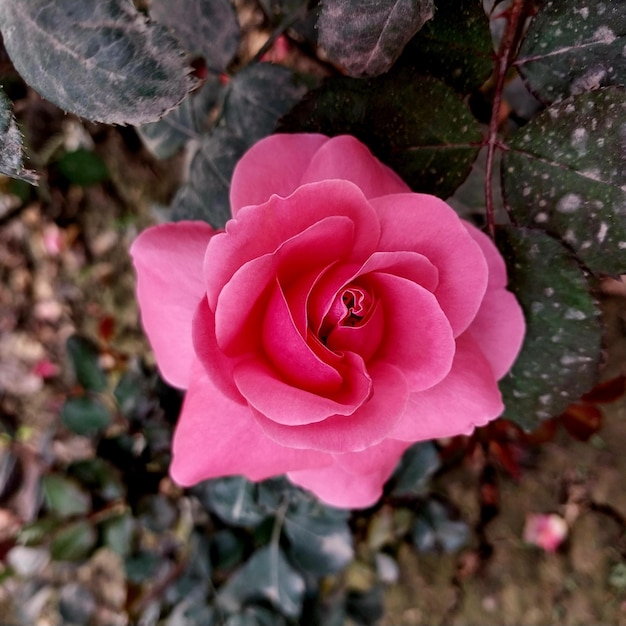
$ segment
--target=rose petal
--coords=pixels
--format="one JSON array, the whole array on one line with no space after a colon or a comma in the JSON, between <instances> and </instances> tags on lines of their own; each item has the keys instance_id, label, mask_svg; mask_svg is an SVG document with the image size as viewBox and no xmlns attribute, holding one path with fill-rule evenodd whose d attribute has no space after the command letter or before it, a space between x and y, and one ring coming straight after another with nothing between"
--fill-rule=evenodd
<instances>
[{"instance_id":1,"label":"rose petal","mask_svg":"<svg viewBox=\"0 0 626 626\"><path fill-rule=\"evenodd\" d=\"M401 370L408 381L411 392L424 390L437 384L449 373L455 354L456 346L450 325L433 294L414 282L393 275L381 273L373 273L361 278L371 282L373 291L384 307L385 330L378 350L373 359L393 364Z\"/></svg>"},{"instance_id":2,"label":"rose petal","mask_svg":"<svg viewBox=\"0 0 626 626\"><path fill-rule=\"evenodd\" d=\"M342 386L342 377L338 371L313 352L295 324L288 307L283 291L277 284L269 300L263 324L262 335L264 349L272 364L278 371L282 380L289 384L314 393L327 395L335 393Z\"/></svg>"},{"instance_id":3,"label":"rose petal","mask_svg":"<svg viewBox=\"0 0 626 626\"><path fill-rule=\"evenodd\" d=\"M195 357L192 342L192 322L196 309L204 294L205 289L202 274L203 259L208 243L216 232L205 222L177 222L145 229L135 240L130 249L137 275L137 294L143 326L149 339L163 377L174 386L184 388L188 386L191 365Z\"/></svg>"},{"instance_id":4,"label":"rose petal","mask_svg":"<svg viewBox=\"0 0 626 626\"><path fill-rule=\"evenodd\" d=\"M525 321L523 312L514 295L504 289L488 289L483 300L481 307L466 333L474 339L491 365L496 380L500 379L510 370L522 347L525 331Z\"/></svg>"},{"instance_id":5,"label":"rose petal","mask_svg":"<svg viewBox=\"0 0 626 626\"><path fill-rule=\"evenodd\" d=\"M318 469L302 470L289 472L288 477L294 484L311 491L319 498L329 505L347 508L364 508L374 505L382 495L383 486L394 470L403 453L412 444L393 440L384 441L361 452L335 455L335 465Z\"/></svg>"},{"instance_id":6,"label":"rose petal","mask_svg":"<svg viewBox=\"0 0 626 626\"><path fill-rule=\"evenodd\" d=\"M267 201L274 194L285 197L291 194L301 183L302 176L316 151L328 141L328 137L317 134L275 134L260 140L247 151L237 164L233 173L230 191L230 201L233 218L238 213L239 209L245 206L261 204Z\"/></svg>"},{"instance_id":7,"label":"rose petal","mask_svg":"<svg viewBox=\"0 0 626 626\"><path fill-rule=\"evenodd\" d=\"M380 231L376 214L359 189L347 181L332 180L308 185L299 188L286 199L274 196L266 203L260 206L246 207L239 211L237 218L229 221L226 226L226 231L213 237L207 249L204 265L204 271L210 307L215 310L217 299L223 287L240 267L251 260L276 251L287 242L313 225L327 218L348 218L354 225L353 240L342 256L361 263L375 251Z\"/></svg>"},{"instance_id":8,"label":"rose petal","mask_svg":"<svg viewBox=\"0 0 626 626\"><path fill-rule=\"evenodd\" d=\"M395 275L410 280L432 292L436 290L439 280L439 273L437 269L428 258L421 254L409 251L397 251L393 252L376 252L365 262L357 274L362 275L377 271Z\"/></svg>"},{"instance_id":9,"label":"rose petal","mask_svg":"<svg viewBox=\"0 0 626 626\"><path fill-rule=\"evenodd\" d=\"M480 245L489 267L489 280L487 290L479 311L467 331L476 341L491 364L496 379L502 378L510 369L521 349L525 332L525 322L523 312L515 297L505 289L507 282L507 275L505 262L491 239L472 225L465 222L466 228L474 240Z\"/></svg>"},{"instance_id":10,"label":"rose petal","mask_svg":"<svg viewBox=\"0 0 626 626\"><path fill-rule=\"evenodd\" d=\"M466 333L457 339L457 348L455 358L449 375L437 385L427 390L410 395L408 408L403 418L390 433L388 437L413 442L472 433L476 426L481 426L501 415L504 408L499 390L490 365L473 339Z\"/></svg>"},{"instance_id":11,"label":"rose petal","mask_svg":"<svg viewBox=\"0 0 626 626\"><path fill-rule=\"evenodd\" d=\"M322 421L299 426L287 426L267 417L259 412L254 412L257 420L265 432L278 443L286 446L340 453L359 451L372 446L385 439L405 412L407 399L409 395L408 386L402 372L395 367L386 363L375 363L369 369L373 391L370 399L350 415L334 415Z\"/></svg>"},{"instance_id":12,"label":"rose petal","mask_svg":"<svg viewBox=\"0 0 626 626\"><path fill-rule=\"evenodd\" d=\"M218 346L215 334L215 320L213 312L209 308L207 300L203 298L198 307L193 322L193 344L197 357L215 386L232 401L247 405L236 386L233 379L234 360L225 356Z\"/></svg>"},{"instance_id":13,"label":"rose petal","mask_svg":"<svg viewBox=\"0 0 626 626\"><path fill-rule=\"evenodd\" d=\"M282 425L289 429L322 421L331 416L337 415L344 416L352 414L368 400L371 390L371 382L360 358L348 353L341 360L341 374L343 384L335 391L326 395L322 395L296 387L282 379L279 373L259 357L245 358L234 367L234 380L239 390L253 408L269 421Z\"/></svg>"},{"instance_id":14,"label":"rose petal","mask_svg":"<svg viewBox=\"0 0 626 626\"><path fill-rule=\"evenodd\" d=\"M231 401L216 388L199 363L194 362L190 386L186 396L173 439L173 457L170 469L171 476L179 485L188 486L206 479L229 475L243 475L252 480L260 480L292 470L322 467L332 463L332 456L315 451L285 448L270 440L257 425L248 408Z\"/></svg>"},{"instance_id":15,"label":"rose petal","mask_svg":"<svg viewBox=\"0 0 626 626\"><path fill-rule=\"evenodd\" d=\"M448 205L435 197L423 194L398 194L371 200L372 206L378 211L382 230L378 251L412 250L425 256L439 269L439 282L435 294L452 327L455 337L465 330L476 315L487 286L488 274L487 263L479 246L469 234L463 223Z\"/></svg>"},{"instance_id":16,"label":"rose petal","mask_svg":"<svg viewBox=\"0 0 626 626\"><path fill-rule=\"evenodd\" d=\"M260 344L262 322L270 291L274 288L276 275L280 275L281 280L288 283L295 272L301 276L308 273L315 267L322 268L340 258L353 243L354 225L349 218L342 216L332 216L320 220L284 242L276 251L247 262L236 271L220 293L215 311L216 319L216 336L221 349L230 355L255 351Z\"/></svg>"},{"instance_id":17,"label":"rose petal","mask_svg":"<svg viewBox=\"0 0 626 626\"><path fill-rule=\"evenodd\" d=\"M352 136L344 135L334 137L322 145L314 154L308 167L302 177L302 183L315 182L333 179L340 179L353 182L361 189L367 198L373 198L389 194L410 192L408 185L392 170L375 158L367 147Z\"/></svg>"}]
</instances>

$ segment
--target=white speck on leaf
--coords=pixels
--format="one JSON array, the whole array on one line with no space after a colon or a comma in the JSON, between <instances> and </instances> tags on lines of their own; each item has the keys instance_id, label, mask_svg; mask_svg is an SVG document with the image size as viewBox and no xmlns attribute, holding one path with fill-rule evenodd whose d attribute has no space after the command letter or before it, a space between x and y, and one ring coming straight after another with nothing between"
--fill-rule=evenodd
<instances>
[{"instance_id":1,"label":"white speck on leaf","mask_svg":"<svg viewBox=\"0 0 626 626\"><path fill-rule=\"evenodd\" d=\"M575 213L580 207L582 203L582 198L578 195L573 193L569 193L562 197L557 203L556 210L561 213L568 214Z\"/></svg>"},{"instance_id":2,"label":"white speck on leaf","mask_svg":"<svg viewBox=\"0 0 626 626\"><path fill-rule=\"evenodd\" d=\"M601 222L597 237L600 244L602 244L604 241L608 232L608 226L605 222Z\"/></svg>"},{"instance_id":3,"label":"white speck on leaf","mask_svg":"<svg viewBox=\"0 0 626 626\"><path fill-rule=\"evenodd\" d=\"M587 318L585 313L579 310L569 308L566 312L564 316L566 320L574 320L581 321Z\"/></svg>"}]
</instances>

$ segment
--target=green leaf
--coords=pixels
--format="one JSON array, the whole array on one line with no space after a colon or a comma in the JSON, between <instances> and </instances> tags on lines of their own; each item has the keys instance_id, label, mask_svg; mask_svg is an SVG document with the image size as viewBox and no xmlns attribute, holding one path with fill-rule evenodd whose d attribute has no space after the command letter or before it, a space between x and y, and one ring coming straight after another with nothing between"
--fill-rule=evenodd
<instances>
[{"instance_id":1,"label":"green leaf","mask_svg":"<svg viewBox=\"0 0 626 626\"><path fill-rule=\"evenodd\" d=\"M50 474L42 477L41 483L44 500L47 509L60 517L66 518L76 515L84 515L90 512L91 508L91 496L73 480L59 474Z\"/></svg>"},{"instance_id":2,"label":"green leaf","mask_svg":"<svg viewBox=\"0 0 626 626\"><path fill-rule=\"evenodd\" d=\"M259 525L269 514L266 508L258 505L256 498L257 492L255 484L242 477L235 476L203 482L192 490L194 494L209 511L216 514L225 522L236 527L254 527Z\"/></svg>"},{"instance_id":3,"label":"green leaf","mask_svg":"<svg viewBox=\"0 0 626 626\"><path fill-rule=\"evenodd\" d=\"M206 131L206 126L210 111L216 106L221 89L221 85L217 76L211 75L206 80L205 84L199 89L195 91L177 108L170 112L160 120L139 126L136 129L146 148L159 159L167 159L173 157L189 140L200 139L200 134Z\"/></svg>"},{"instance_id":4,"label":"green leaf","mask_svg":"<svg viewBox=\"0 0 626 626\"><path fill-rule=\"evenodd\" d=\"M527 327L523 347L511 371L500 382L505 408L504 416L528 430L534 429L543 421L559 414L570 404L591 388L596 381L600 355L602 333L598 310L583 273L569 251L557 241L540 231L508 228L499 231L497 243L507 262L509 288L516 296L524 311Z\"/></svg>"},{"instance_id":5,"label":"green leaf","mask_svg":"<svg viewBox=\"0 0 626 626\"><path fill-rule=\"evenodd\" d=\"M212 545L211 549L212 555L212 560L216 568L223 569L229 569L240 563L244 555L244 546L240 539L230 529L225 529L215 533L212 539Z\"/></svg>"},{"instance_id":6,"label":"green leaf","mask_svg":"<svg viewBox=\"0 0 626 626\"><path fill-rule=\"evenodd\" d=\"M434 0L324 0L318 22L320 44L333 61L341 65L353 76L375 76L387 71L397 59L408 41L434 14Z\"/></svg>"},{"instance_id":7,"label":"green leaf","mask_svg":"<svg viewBox=\"0 0 626 626\"><path fill-rule=\"evenodd\" d=\"M218 603L225 608L234 612L250 601L264 599L270 601L274 607L287 617L296 618L301 614L305 588L305 582L301 576L288 562L281 551L275 546L267 546L256 551L243 567L234 574L222 588L218 595Z\"/></svg>"},{"instance_id":8,"label":"green leaf","mask_svg":"<svg viewBox=\"0 0 626 626\"><path fill-rule=\"evenodd\" d=\"M127 557L131 553L132 547L132 543L135 531L135 518L129 514L126 513L106 520L102 523L102 538L104 545L123 557Z\"/></svg>"},{"instance_id":9,"label":"green leaf","mask_svg":"<svg viewBox=\"0 0 626 626\"><path fill-rule=\"evenodd\" d=\"M626 89L613 87L576 96L557 103L531 121L515 135L502 159L502 178L505 197L519 225L544 229L567 244L590 270L597 273L621 274L626 270L626 144L623 134L626 117Z\"/></svg>"},{"instance_id":10,"label":"green leaf","mask_svg":"<svg viewBox=\"0 0 626 626\"><path fill-rule=\"evenodd\" d=\"M442 80L461 93L466 94L480 87L489 76L493 69L493 45L487 17L481 3L477 1L459 3L458 0L437 0L435 15L407 45L399 62L408 64L421 73L427 73Z\"/></svg>"},{"instance_id":11,"label":"green leaf","mask_svg":"<svg viewBox=\"0 0 626 626\"><path fill-rule=\"evenodd\" d=\"M13 0L0 2L0 27L6 49L15 67L27 83L47 99L61 108L94 121L117 124L140 124L158 119L183 100L192 87L182 49L164 26L148 22L128 0L83 0L71 3L50 2L46 0Z\"/></svg>"},{"instance_id":12,"label":"green leaf","mask_svg":"<svg viewBox=\"0 0 626 626\"><path fill-rule=\"evenodd\" d=\"M87 557L96 545L97 537L95 530L90 522L83 520L65 526L56 533L51 543L51 557L56 560L79 561Z\"/></svg>"},{"instance_id":13,"label":"green leaf","mask_svg":"<svg viewBox=\"0 0 626 626\"><path fill-rule=\"evenodd\" d=\"M163 560L157 553L145 550L125 560L125 569L128 580L136 584L139 584L153 578L156 574Z\"/></svg>"},{"instance_id":14,"label":"green leaf","mask_svg":"<svg viewBox=\"0 0 626 626\"><path fill-rule=\"evenodd\" d=\"M0 174L11 177L20 179L32 184L37 184L38 175L35 172L24 169L22 153L22 138L12 111L11 103L0 86Z\"/></svg>"},{"instance_id":15,"label":"green leaf","mask_svg":"<svg viewBox=\"0 0 626 626\"><path fill-rule=\"evenodd\" d=\"M398 173L415 191L448 197L465 179L477 155L482 137L476 121L467 107L452 89L437 79L417 75L409 69L400 69L374 79L364 80L337 78L325 81L321 87L310 92L281 122L280 130L288 132L319 132L327 135L352 134L368 146L376 156Z\"/></svg>"},{"instance_id":16,"label":"green leaf","mask_svg":"<svg viewBox=\"0 0 626 626\"><path fill-rule=\"evenodd\" d=\"M101 402L98 398L90 395L83 395L70 398L65 402L61 409L61 419L64 425L73 432L80 435L90 436L95 434L107 427L111 422L113 417L108 407Z\"/></svg>"},{"instance_id":17,"label":"green leaf","mask_svg":"<svg viewBox=\"0 0 626 626\"><path fill-rule=\"evenodd\" d=\"M125 494L125 489L120 477L119 471L109 463L102 458L96 457L96 458L77 461L71 464L67 469L68 474L77 479L94 494L106 501L112 501L123 498Z\"/></svg>"},{"instance_id":18,"label":"green leaf","mask_svg":"<svg viewBox=\"0 0 626 626\"><path fill-rule=\"evenodd\" d=\"M204 57L210 70L217 72L224 71L238 50L240 30L235 10L230 0L186 0L182 2L171 2L171 0L152 0L150 4L150 17L157 22L170 28L180 45L192 55Z\"/></svg>"},{"instance_id":19,"label":"green leaf","mask_svg":"<svg viewBox=\"0 0 626 626\"><path fill-rule=\"evenodd\" d=\"M307 90L294 73L286 68L268 63L256 63L245 68L236 74L229 83L225 96L223 120L229 130L250 146L274 131L277 121L299 101Z\"/></svg>"},{"instance_id":20,"label":"green leaf","mask_svg":"<svg viewBox=\"0 0 626 626\"><path fill-rule=\"evenodd\" d=\"M89 187L109 179L110 175L104 161L92 151L80 148L74 151L65 153L57 162L57 166L61 174L71 183L84 187Z\"/></svg>"},{"instance_id":21,"label":"green leaf","mask_svg":"<svg viewBox=\"0 0 626 626\"><path fill-rule=\"evenodd\" d=\"M546 2L532 21L515 64L526 80L531 90L544 102L551 102L567 96L579 94L602 86L623 85L626 81L626 57L623 52L626 42L626 12L621 0L610 0L606 2L590 2L586 0L552 0Z\"/></svg>"},{"instance_id":22,"label":"green leaf","mask_svg":"<svg viewBox=\"0 0 626 626\"><path fill-rule=\"evenodd\" d=\"M103 392L107 387L107 378L99 363L100 354L98 348L92 341L78 335L72 335L67 339L66 348L78 382L87 390L97 392Z\"/></svg>"},{"instance_id":23,"label":"green leaf","mask_svg":"<svg viewBox=\"0 0 626 626\"><path fill-rule=\"evenodd\" d=\"M284 522L284 531L290 543L290 555L292 562L304 570L316 576L322 576L340 571L353 559L354 551L352 544L352 535L347 520L347 512L323 506L311 498L302 498L297 506L288 509Z\"/></svg>"},{"instance_id":24,"label":"green leaf","mask_svg":"<svg viewBox=\"0 0 626 626\"><path fill-rule=\"evenodd\" d=\"M455 552L464 546L469 539L469 528L464 522L450 519L447 509L440 503L435 500L429 500L419 511L413 529L413 541L420 552L430 552L441 550L448 552Z\"/></svg>"},{"instance_id":25,"label":"green leaf","mask_svg":"<svg viewBox=\"0 0 626 626\"><path fill-rule=\"evenodd\" d=\"M220 127L210 135L204 136L191 163L189 181L178 190L172 202L172 217L173 221L190 220L204 220L216 228L221 228L231 216L229 197L230 183L234 167L249 145L224 127Z\"/></svg>"},{"instance_id":26,"label":"green leaf","mask_svg":"<svg viewBox=\"0 0 626 626\"><path fill-rule=\"evenodd\" d=\"M428 487L431 479L440 466L440 460L435 446L430 442L424 442L412 446L405 452L393 477L394 488L391 493L396 496L413 496L423 494Z\"/></svg>"},{"instance_id":27,"label":"green leaf","mask_svg":"<svg viewBox=\"0 0 626 626\"><path fill-rule=\"evenodd\" d=\"M256 606L244 607L242 612L236 615L230 616L223 626L286 626L286 621L282 616L264 607Z\"/></svg>"}]
</instances>

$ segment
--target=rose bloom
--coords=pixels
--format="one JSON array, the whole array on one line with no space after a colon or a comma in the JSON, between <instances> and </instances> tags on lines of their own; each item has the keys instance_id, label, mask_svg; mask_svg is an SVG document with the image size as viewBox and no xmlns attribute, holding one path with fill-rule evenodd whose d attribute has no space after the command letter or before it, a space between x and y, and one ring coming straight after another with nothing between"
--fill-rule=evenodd
<instances>
[{"instance_id":1,"label":"rose bloom","mask_svg":"<svg viewBox=\"0 0 626 626\"><path fill-rule=\"evenodd\" d=\"M291 482L311 491L328 504L344 507L366 507L376 502L403 452L414 442L469 433L502 414L503 406L497 382L509 369L520 349L525 327L521 309L507 287L506 265L491 240L436 197L415 193L353 136L273 135L252 146L235 168L230 193L232 218L220 232L203 222L170 223L146 229L131 247L138 278L137 290L142 320L162 374L171 385L188 390L174 436L171 475L182 486L225 475L242 475L254 481L286 473Z\"/></svg>"}]
</instances>

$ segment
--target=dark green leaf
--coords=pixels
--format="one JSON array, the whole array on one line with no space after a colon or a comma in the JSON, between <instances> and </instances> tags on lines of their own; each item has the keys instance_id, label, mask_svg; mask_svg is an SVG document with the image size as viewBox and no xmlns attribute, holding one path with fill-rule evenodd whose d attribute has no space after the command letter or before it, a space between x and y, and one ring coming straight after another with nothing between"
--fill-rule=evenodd
<instances>
[{"instance_id":1,"label":"dark green leaf","mask_svg":"<svg viewBox=\"0 0 626 626\"><path fill-rule=\"evenodd\" d=\"M400 61L416 68L419 72L428 73L444 81L461 93L468 93L480 87L493 70L493 45L488 20L480 1L472 1L460 3L456 0L437 0L435 15L407 45Z\"/></svg>"},{"instance_id":2,"label":"dark green leaf","mask_svg":"<svg viewBox=\"0 0 626 626\"><path fill-rule=\"evenodd\" d=\"M283 119L280 129L287 132L319 132L327 135L352 134L368 146L374 154L398 173L415 191L434 194L444 198L452 194L466 177L479 150L481 135L477 123L467 107L450 87L431 77L419 76L406 68L374 79L362 80L343 78L328 80L319 88L311 92Z\"/></svg>"},{"instance_id":3,"label":"dark green leaf","mask_svg":"<svg viewBox=\"0 0 626 626\"><path fill-rule=\"evenodd\" d=\"M237 73L229 83L225 97L223 116L227 128L245 142L249 146L273 132L277 122L306 93L306 88L299 82L293 72L283 67L266 63L256 63Z\"/></svg>"},{"instance_id":4,"label":"dark green leaf","mask_svg":"<svg viewBox=\"0 0 626 626\"><path fill-rule=\"evenodd\" d=\"M222 127L203 138L191 164L189 181L179 189L172 203L172 219L176 221L185 220L204 220L216 228L221 228L231 216L229 197L230 182L234 168L248 146L243 140L231 133L228 129Z\"/></svg>"},{"instance_id":5,"label":"dark green leaf","mask_svg":"<svg viewBox=\"0 0 626 626\"><path fill-rule=\"evenodd\" d=\"M69 357L73 366L76 377L79 383L87 390L97 392L101 392L105 390L107 386L107 378L99 363L100 352L94 343L87 339L78 335L72 335L67 339L66 346Z\"/></svg>"},{"instance_id":6,"label":"dark green leaf","mask_svg":"<svg viewBox=\"0 0 626 626\"><path fill-rule=\"evenodd\" d=\"M191 94L180 106L169 113L160 120L137 127L137 131L145 146L159 159L167 159L175 155L189 140L198 139L200 134L205 131L210 111L215 107L222 87L217 76L210 75L202 87Z\"/></svg>"},{"instance_id":7,"label":"dark green leaf","mask_svg":"<svg viewBox=\"0 0 626 626\"><path fill-rule=\"evenodd\" d=\"M63 520L51 517L44 517L33 522L24 524L20 529L18 536L18 540L19 544L29 546L37 546L50 536L57 528L63 524Z\"/></svg>"},{"instance_id":8,"label":"dark green leaf","mask_svg":"<svg viewBox=\"0 0 626 626\"><path fill-rule=\"evenodd\" d=\"M264 607L257 606L245 607L242 612L236 615L230 616L223 626L286 626L286 621L282 616Z\"/></svg>"},{"instance_id":9,"label":"dark green leaf","mask_svg":"<svg viewBox=\"0 0 626 626\"><path fill-rule=\"evenodd\" d=\"M173 526L178 516L176 509L166 496L159 494L143 496L139 505L138 518L143 525L153 532L158 533L163 533Z\"/></svg>"},{"instance_id":10,"label":"dark green leaf","mask_svg":"<svg viewBox=\"0 0 626 626\"><path fill-rule=\"evenodd\" d=\"M53 559L60 560L77 561L86 558L95 546L97 539L97 535L93 527L90 522L83 520L65 526L57 532L52 541L51 546L51 555Z\"/></svg>"},{"instance_id":11,"label":"dark green leaf","mask_svg":"<svg viewBox=\"0 0 626 626\"><path fill-rule=\"evenodd\" d=\"M594 91L559 102L535 118L514 137L502 160L502 172L505 197L519 225L545 229L566 243L592 272L618 274L626 271L626 144L624 137L624 122L626 118L626 89L614 87Z\"/></svg>"},{"instance_id":12,"label":"dark green leaf","mask_svg":"<svg viewBox=\"0 0 626 626\"><path fill-rule=\"evenodd\" d=\"M469 527L462 521L451 520L447 510L442 504L434 500L429 500L419 511L413 529L413 540L419 551L426 552L441 550L448 552L453 552L464 546L469 538Z\"/></svg>"},{"instance_id":13,"label":"dark green leaf","mask_svg":"<svg viewBox=\"0 0 626 626\"><path fill-rule=\"evenodd\" d=\"M353 76L376 76L388 70L396 60L409 40L434 14L434 0L324 0L318 23L320 44L326 51L331 59L342 66Z\"/></svg>"},{"instance_id":14,"label":"dark green leaf","mask_svg":"<svg viewBox=\"0 0 626 626\"><path fill-rule=\"evenodd\" d=\"M70 465L67 470L68 474L76 478L91 492L96 494L104 500L111 501L123 498L125 494L125 488L121 481L119 471L108 462L100 458L94 458L75 462Z\"/></svg>"},{"instance_id":15,"label":"dark green leaf","mask_svg":"<svg viewBox=\"0 0 626 626\"><path fill-rule=\"evenodd\" d=\"M22 153L22 138L12 111L11 103L0 86L0 174L20 179L32 184L37 184L38 175L35 172L24 169Z\"/></svg>"},{"instance_id":16,"label":"dark green leaf","mask_svg":"<svg viewBox=\"0 0 626 626\"><path fill-rule=\"evenodd\" d=\"M346 609L349 616L345 623L355 623L364 626L376 626L385 615L384 596L382 586L376 585L365 592L352 591L347 594Z\"/></svg>"},{"instance_id":17,"label":"dark green leaf","mask_svg":"<svg viewBox=\"0 0 626 626\"><path fill-rule=\"evenodd\" d=\"M284 531L290 543L290 556L293 562L304 570L316 576L322 576L340 571L352 560L354 553L352 542L352 535L344 512L326 507L312 499L304 498L296 506L292 506L288 509L284 522Z\"/></svg>"},{"instance_id":18,"label":"dark green leaf","mask_svg":"<svg viewBox=\"0 0 626 626\"><path fill-rule=\"evenodd\" d=\"M96 397L89 395L70 397L61 408L61 419L64 425L76 434L89 436L97 433L107 427L111 422L113 417L108 407L104 404Z\"/></svg>"},{"instance_id":19,"label":"dark green leaf","mask_svg":"<svg viewBox=\"0 0 626 626\"><path fill-rule=\"evenodd\" d=\"M84 515L90 512L91 508L91 496L74 481L60 474L50 474L42 477L41 483L45 505L48 510L60 517L66 518L75 515Z\"/></svg>"},{"instance_id":20,"label":"dark green leaf","mask_svg":"<svg viewBox=\"0 0 626 626\"><path fill-rule=\"evenodd\" d=\"M139 584L153 578L155 575L163 559L155 552L147 551L143 551L125 560L125 569L128 580L136 584Z\"/></svg>"},{"instance_id":21,"label":"dark green leaf","mask_svg":"<svg viewBox=\"0 0 626 626\"><path fill-rule=\"evenodd\" d=\"M211 70L217 72L224 71L236 53L239 43L239 26L233 4L228 0L186 0L182 2L171 2L171 0L152 0L150 4L150 17L157 22L170 28L182 47L194 56L203 56Z\"/></svg>"},{"instance_id":22,"label":"dark green leaf","mask_svg":"<svg viewBox=\"0 0 626 626\"><path fill-rule=\"evenodd\" d=\"M244 546L242 542L231 530L225 529L214 534L211 551L212 555L212 560L216 568L223 569L229 569L235 566L242 560L244 553Z\"/></svg>"},{"instance_id":23,"label":"dark green leaf","mask_svg":"<svg viewBox=\"0 0 626 626\"><path fill-rule=\"evenodd\" d=\"M70 582L62 587L59 599L59 611L64 624L89 624L92 616L96 610L96 601L90 590L81 584L76 582Z\"/></svg>"},{"instance_id":24,"label":"dark green leaf","mask_svg":"<svg viewBox=\"0 0 626 626\"><path fill-rule=\"evenodd\" d=\"M440 459L435 447L430 441L414 445L405 452L393 478L394 486L392 494L397 496L420 495L428 488L431 478L440 466Z\"/></svg>"},{"instance_id":25,"label":"dark green leaf","mask_svg":"<svg viewBox=\"0 0 626 626\"><path fill-rule=\"evenodd\" d=\"M27 82L43 96L61 108L91 120L119 124L140 124L158 119L182 101L192 87L182 50L164 26L148 22L128 0L83 0L71 3L50 2L46 0L13 0L0 3L0 26L5 46L17 70Z\"/></svg>"},{"instance_id":26,"label":"dark green leaf","mask_svg":"<svg viewBox=\"0 0 626 626\"><path fill-rule=\"evenodd\" d=\"M606 2L590 2L586 0L551 0L545 3L533 20L520 50L516 65L527 81L531 90L544 102L551 102L567 96L579 94L602 86L623 85L626 81L626 57L623 52L626 42L626 12L621 0L610 0Z\"/></svg>"},{"instance_id":27,"label":"dark green leaf","mask_svg":"<svg viewBox=\"0 0 626 626\"><path fill-rule=\"evenodd\" d=\"M256 488L255 484L242 477L233 476L204 482L196 487L193 491L205 508L219 516L223 521L237 527L254 527L258 525L268 516L269 512L263 507L259 506L256 500Z\"/></svg>"},{"instance_id":28,"label":"dark green leaf","mask_svg":"<svg viewBox=\"0 0 626 626\"><path fill-rule=\"evenodd\" d=\"M103 542L107 547L123 557L127 557L131 552L132 548L132 543L135 530L135 518L127 513L108 519L102 524L102 534Z\"/></svg>"},{"instance_id":29,"label":"dark green leaf","mask_svg":"<svg viewBox=\"0 0 626 626\"><path fill-rule=\"evenodd\" d=\"M64 154L57 163L57 166L61 174L71 183L84 187L92 186L109 179L109 172L104 162L99 156L92 152L83 148Z\"/></svg>"},{"instance_id":30,"label":"dark green leaf","mask_svg":"<svg viewBox=\"0 0 626 626\"><path fill-rule=\"evenodd\" d=\"M526 335L522 350L511 372L500 381L505 407L504 416L528 430L535 428L544 420L559 414L572 402L576 400L595 384L600 357L601 339L601 326L597 308L584 276L575 260L566 248L543 232L511 228L501 230L498 235L498 245L507 262L510 290L514 292L524 311L527 325Z\"/></svg>"},{"instance_id":31,"label":"dark green leaf","mask_svg":"<svg viewBox=\"0 0 626 626\"><path fill-rule=\"evenodd\" d=\"M218 601L220 605L231 611L236 611L249 601L264 599L270 601L274 607L287 617L297 618L301 614L305 585L304 581L296 570L292 568L280 550L275 546L267 546L255 552L245 565L232 576L220 591L218 595Z\"/></svg>"},{"instance_id":32,"label":"dark green leaf","mask_svg":"<svg viewBox=\"0 0 626 626\"><path fill-rule=\"evenodd\" d=\"M23 475L23 470L21 461L12 449L11 445L0 437L0 504L4 503L17 490L21 483Z\"/></svg>"}]
</instances>

